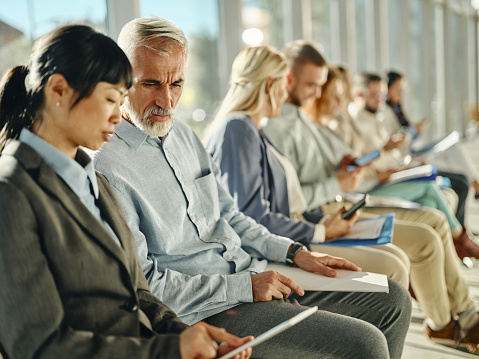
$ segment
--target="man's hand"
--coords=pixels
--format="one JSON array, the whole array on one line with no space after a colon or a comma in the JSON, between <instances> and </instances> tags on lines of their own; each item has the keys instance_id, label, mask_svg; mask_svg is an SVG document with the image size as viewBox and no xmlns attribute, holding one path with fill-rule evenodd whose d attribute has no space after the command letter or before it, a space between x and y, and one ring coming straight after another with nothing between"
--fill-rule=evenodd
<instances>
[{"instance_id":1,"label":"man's hand","mask_svg":"<svg viewBox=\"0 0 479 359\"><path fill-rule=\"evenodd\" d=\"M404 134L393 134L388 141L384 147L384 150L389 151L399 148L403 147L407 141L407 136Z\"/></svg>"},{"instance_id":2,"label":"man's hand","mask_svg":"<svg viewBox=\"0 0 479 359\"><path fill-rule=\"evenodd\" d=\"M224 355L234 349L254 339L252 336L240 338L225 331L225 329L215 327L203 322L199 322L183 331L180 335L179 340L181 359L192 359L196 358L200 359L213 358ZM235 359L248 359L251 355L253 349L249 348L232 357ZM222 342L218 347L217 340Z\"/></svg>"},{"instance_id":3,"label":"man's hand","mask_svg":"<svg viewBox=\"0 0 479 359\"><path fill-rule=\"evenodd\" d=\"M354 271L361 271L362 269L350 262L345 259L338 257L334 257L329 255L316 252L312 252L301 250L296 255L294 259L294 263L299 267L303 269L308 271L318 273L330 277L336 277L337 273L333 268L338 269L344 269Z\"/></svg>"},{"instance_id":4,"label":"man's hand","mask_svg":"<svg viewBox=\"0 0 479 359\"><path fill-rule=\"evenodd\" d=\"M418 134L422 134L429 126L430 122L430 120L426 118L427 119L424 119L418 123L415 124L416 132L417 130Z\"/></svg>"},{"instance_id":5,"label":"man's hand","mask_svg":"<svg viewBox=\"0 0 479 359\"><path fill-rule=\"evenodd\" d=\"M354 191L358 187L361 182L363 178L364 172L361 167L356 167L353 171L348 171L347 168L348 165L353 164L356 158L349 154L346 154L340 162L339 167L336 173L336 178L338 179L341 191L346 192Z\"/></svg>"},{"instance_id":6,"label":"man's hand","mask_svg":"<svg viewBox=\"0 0 479 359\"><path fill-rule=\"evenodd\" d=\"M293 280L275 271L268 271L252 275L251 276L253 295L253 301L255 302L268 301L285 298L290 294L292 290L300 296L304 295L304 290Z\"/></svg>"},{"instance_id":7,"label":"man's hand","mask_svg":"<svg viewBox=\"0 0 479 359\"><path fill-rule=\"evenodd\" d=\"M325 241L331 240L343 236L349 232L353 224L357 221L358 217L358 211L356 211L350 219L346 220L342 218L342 214L347 210L343 207L336 213L331 217L324 222L325 230Z\"/></svg>"}]
</instances>

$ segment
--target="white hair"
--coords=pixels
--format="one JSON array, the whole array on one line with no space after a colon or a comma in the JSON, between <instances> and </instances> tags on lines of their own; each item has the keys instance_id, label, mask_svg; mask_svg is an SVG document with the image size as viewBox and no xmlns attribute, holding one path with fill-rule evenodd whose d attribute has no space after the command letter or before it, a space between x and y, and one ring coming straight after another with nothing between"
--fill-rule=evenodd
<instances>
[{"instance_id":1,"label":"white hair","mask_svg":"<svg viewBox=\"0 0 479 359\"><path fill-rule=\"evenodd\" d=\"M162 137L169 133L172 127L173 123L174 109L166 110L162 109L161 107L155 106L148 108L143 116L137 112L129 101L127 96L123 105L129 117L129 120L138 128L152 138L158 137ZM150 118L151 114L164 115L168 116L168 119L164 121L156 121Z\"/></svg>"},{"instance_id":2,"label":"white hair","mask_svg":"<svg viewBox=\"0 0 479 359\"><path fill-rule=\"evenodd\" d=\"M151 17L149 18L137 18L127 23L122 29L119 35L118 44L126 54L130 61L133 62L136 49L140 47L145 47L162 56L168 56L172 51L171 44L175 43L182 49L186 60L188 56L188 42L182 30L171 21L157 17Z\"/></svg>"}]
</instances>

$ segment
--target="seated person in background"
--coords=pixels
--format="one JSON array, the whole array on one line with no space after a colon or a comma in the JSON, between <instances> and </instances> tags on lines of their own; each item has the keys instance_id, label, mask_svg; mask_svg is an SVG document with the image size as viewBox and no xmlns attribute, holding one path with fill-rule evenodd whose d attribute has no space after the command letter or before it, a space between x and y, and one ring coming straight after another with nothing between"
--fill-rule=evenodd
<instances>
[{"instance_id":1,"label":"seated person in background","mask_svg":"<svg viewBox=\"0 0 479 359\"><path fill-rule=\"evenodd\" d=\"M207 149L220 167L224 184L229 190L242 212L265 226L270 232L297 240L307 245L328 241L348 233L352 225L356 221L357 213L352 219L344 220L341 216L345 209L341 209L332 216L319 216L313 212L309 212L294 168L287 158L281 155L261 129L261 120L266 117L270 119L279 115L282 106L287 97L286 78L288 67L281 54L269 47L262 46L244 49L237 57L233 65L230 88L216 117L207 134L206 139L210 138ZM409 261L405 253L393 245L388 244L377 246L356 246L350 247L328 246L312 246L316 251L346 258L358 265L365 271L385 274L397 280L407 288L409 284Z\"/></svg>"},{"instance_id":2,"label":"seated person in background","mask_svg":"<svg viewBox=\"0 0 479 359\"><path fill-rule=\"evenodd\" d=\"M362 138L364 143L369 145L364 145L364 151L366 152L374 148L384 146L389 135L383 126L384 113L380 110L384 104L386 92L386 83L377 75L364 73L361 77L359 88L359 92L364 99L364 108L359 110L357 120L360 125ZM455 247L458 255L461 259L465 257L472 257L479 258L479 247L472 238L473 237L464 227L465 202L468 190L465 190L466 195L461 195L460 191L456 192L459 197L458 211L454 214L441 198L441 192L430 188L429 194L436 196L434 202L422 196L422 198L416 198L420 187L428 184L414 182L414 189L411 191L411 184L406 182L401 184L393 185L393 189L401 191L401 197L426 205L437 208L445 213L451 228ZM452 178L452 183L458 187L457 183L463 183L457 175L439 171L437 174ZM393 193L390 186L385 186L372 192L378 194ZM383 166L389 162L396 162L389 157L383 161ZM433 186L437 189L437 185Z\"/></svg>"},{"instance_id":3,"label":"seated person in background","mask_svg":"<svg viewBox=\"0 0 479 359\"><path fill-rule=\"evenodd\" d=\"M381 213L394 211L399 219L395 224L393 243L406 252L411 262L411 285L426 316L426 335L433 340L454 345L461 327L466 334L463 338L463 343L473 343L472 351L477 349L479 329L479 319L473 297L460 271L452 243L451 234L443 213L434 209L424 208L420 210L372 208L365 208L362 212ZM334 73L329 73L329 86L323 87L328 80L328 70L324 61L316 61L319 55L312 44L300 41L295 41L286 45L283 51L292 71L287 76L288 98L282 109L279 118L269 120L265 129L268 134L294 165L300 176L303 193L314 194L314 199L319 192L326 196L331 195L324 190L323 176L329 176L329 185L340 182L334 173L341 171L341 163L338 167L339 158L335 157L337 147L329 147L327 143L336 143L340 140L327 135L325 131L320 132L299 108L309 97L315 96L324 99L324 106L329 108L339 96L337 84L341 81L333 81ZM401 233L396 223L403 224L411 229ZM450 316L454 314L459 314L459 326ZM310 91L314 83L321 91Z\"/></svg>"},{"instance_id":4,"label":"seated person in background","mask_svg":"<svg viewBox=\"0 0 479 359\"><path fill-rule=\"evenodd\" d=\"M465 218L465 206L470 186L473 186L476 196L479 197L479 175L476 170L473 162L467 152L463 150L461 144L457 143L451 147L435 155L427 160L432 162L439 170L438 174L450 179L453 190L457 193L459 200L456 216L463 227ZM402 103L407 86L407 82L403 76L396 72L389 72L387 75L387 96L386 105L383 112L383 119L382 123L387 133L392 134L405 130L412 135L412 143L423 133L429 123L427 119L413 125L408 119L402 107Z\"/></svg>"},{"instance_id":5,"label":"seated person in background","mask_svg":"<svg viewBox=\"0 0 479 359\"><path fill-rule=\"evenodd\" d=\"M389 109L385 111L385 116L383 123L386 131L391 134L400 132L402 127L407 127L414 139L415 138L426 130L429 125L429 121L425 119L418 123L414 124L410 123L410 122L405 115L402 108L402 102L405 91L406 91L407 83L401 74L392 71L387 74L387 81L388 91L386 103Z\"/></svg>"},{"instance_id":6,"label":"seated person in background","mask_svg":"<svg viewBox=\"0 0 479 359\"><path fill-rule=\"evenodd\" d=\"M78 146L97 150L107 141L121 119L119 107L132 83L132 70L127 58L113 40L87 26L71 25L53 30L35 43L28 67L18 66L7 72L0 84L0 228L0 284L0 349L9 359L44 358L215 358L253 338L240 339L220 329L201 323L189 328L165 305L151 293L138 262L134 240L111 188L105 178L94 171L91 160ZM251 349L238 354L236 358L250 357ZM24 85L28 73L28 90ZM218 348L217 341L224 341Z\"/></svg>"},{"instance_id":7,"label":"seated person in background","mask_svg":"<svg viewBox=\"0 0 479 359\"><path fill-rule=\"evenodd\" d=\"M327 125L332 130L348 144L354 151L354 155L359 157L358 153L361 153L363 142L358 140L360 131L355 115L357 112L354 95L354 85L352 75L346 67L342 66L337 67L341 81L342 87L342 94L336 116L329 121ZM317 115L308 114L313 122L317 116ZM315 107L310 104L308 110L317 111ZM358 147L359 151L356 150Z\"/></svg>"},{"instance_id":8,"label":"seated person in background","mask_svg":"<svg viewBox=\"0 0 479 359\"><path fill-rule=\"evenodd\" d=\"M134 81L122 111L123 119L111 141L104 146L96 157L96 166L109 180L116 191L136 240L139 260L153 293L178 312L178 316L190 324L202 320L210 324L220 325L235 335L246 332L257 335L310 306L317 306L322 309L301 323L255 347L255 355L264 358L307 356L350 358L352 353L365 358L400 358L410 318L410 300L402 287L395 281L389 279L390 293L305 292L293 280L276 272L265 271L268 260L285 263L287 259L303 269L331 276L337 275L333 268L360 270L357 266L343 259L301 249L301 245L287 238L274 235L238 210L233 199L221 184L220 173L191 127L172 119L182 92L188 53L186 39L182 31L170 21L157 18L131 20L121 31L118 42L132 62Z\"/></svg>"}]
</instances>

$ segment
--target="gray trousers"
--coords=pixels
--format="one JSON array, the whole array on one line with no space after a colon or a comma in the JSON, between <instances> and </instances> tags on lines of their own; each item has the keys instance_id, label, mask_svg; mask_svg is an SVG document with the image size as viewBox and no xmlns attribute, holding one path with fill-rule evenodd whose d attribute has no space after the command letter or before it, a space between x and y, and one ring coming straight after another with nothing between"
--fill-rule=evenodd
<instances>
[{"instance_id":1,"label":"gray trousers","mask_svg":"<svg viewBox=\"0 0 479 359\"><path fill-rule=\"evenodd\" d=\"M224 328L231 333L241 336L252 335L256 336L311 306L317 305L320 310L301 322L261 344L253 348L253 358L296 358L300 359L313 358L355 358L380 359L391 358L400 359L411 316L411 300L407 291L395 281L389 279L389 293L313 292L306 292L303 297L293 294L286 299L243 304L205 319L207 323Z\"/></svg>"}]
</instances>

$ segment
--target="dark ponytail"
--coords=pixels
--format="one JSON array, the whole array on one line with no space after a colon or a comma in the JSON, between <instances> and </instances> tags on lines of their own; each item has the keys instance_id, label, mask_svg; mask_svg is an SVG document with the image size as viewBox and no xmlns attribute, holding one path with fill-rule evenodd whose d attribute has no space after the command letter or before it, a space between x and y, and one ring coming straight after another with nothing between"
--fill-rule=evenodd
<instances>
[{"instance_id":1,"label":"dark ponytail","mask_svg":"<svg viewBox=\"0 0 479 359\"><path fill-rule=\"evenodd\" d=\"M114 84L124 84L126 88L131 87L133 80L132 68L125 54L112 39L85 25L66 25L53 30L36 41L27 67L19 66L8 71L0 83L0 155L8 139L17 139L23 128L31 128L34 119L40 119L38 113L44 103L44 90L49 77L56 73L63 75L75 93L76 97L72 107L91 94L98 83L102 81ZM27 87L24 81L29 73Z\"/></svg>"},{"instance_id":2,"label":"dark ponytail","mask_svg":"<svg viewBox=\"0 0 479 359\"><path fill-rule=\"evenodd\" d=\"M24 66L17 66L7 71L0 82L0 155L8 139L17 139L21 131L25 127L30 127L33 121L31 114L27 109L29 108L29 101L25 84L25 79L28 73L28 68Z\"/></svg>"}]
</instances>

